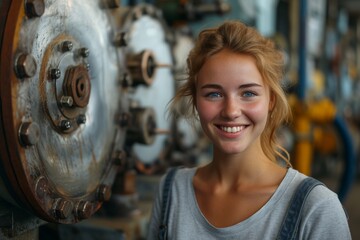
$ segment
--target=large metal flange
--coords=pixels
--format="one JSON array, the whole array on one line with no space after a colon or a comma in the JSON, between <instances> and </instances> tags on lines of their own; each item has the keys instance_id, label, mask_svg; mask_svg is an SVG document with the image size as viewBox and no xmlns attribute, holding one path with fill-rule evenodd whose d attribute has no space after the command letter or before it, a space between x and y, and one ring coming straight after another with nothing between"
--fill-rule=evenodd
<instances>
[{"instance_id":1,"label":"large metal flange","mask_svg":"<svg viewBox=\"0 0 360 240\"><path fill-rule=\"evenodd\" d=\"M99 7L99 1L77 0L66 1L46 0L34 0L30 1L5 1L1 6L0 40L2 38L0 61L0 105L0 152L1 176L9 190L9 196L5 199L13 199L17 206L22 207L44 220L50 222L70 224L91 217L111 195L111 187L119 168L119 163L127 160L112 157L123 150L125 139L126 127L119 125L116 117L118 112L129 112L126 91L119 90L119 80L124 74L119 66L126 64L122 61L121 53L117 53L110 37L112 33L108 13ZM6 5L6 15L2 10Z\"/></svg>"}]
</instances>

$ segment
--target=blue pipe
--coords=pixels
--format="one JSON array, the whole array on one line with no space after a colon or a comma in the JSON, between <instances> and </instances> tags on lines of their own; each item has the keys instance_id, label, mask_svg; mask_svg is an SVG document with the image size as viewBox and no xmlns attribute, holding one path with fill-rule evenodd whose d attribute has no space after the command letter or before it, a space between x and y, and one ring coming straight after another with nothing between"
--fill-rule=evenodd
<instances>
[{"instance_id":1,"label":"blue pipe","mask_svg":"<svg viewBox=\"0 0 360 240\"><path fill-rule=\"evenodd\" d=\"M307 36L306 32L307 26L307 0L300 0L300 4L299 9L300 7L299 20L299 40L298 44L299 54L299 64L298 77L299 75L297 90L297 96L300 101L304 101L306 96L307 74L307 69L306 65L307 61Z\"/></svg>"},{"instance_id":2,"label":"blue pipe","mask_svg":"<svg viewBox=\"0 0 360 240\"><path fill-rule=\"evenodd\" d=\"M343 152L344 150L344 167L343 174L341 178L340 186L338 192L339 201L343 202L346 196L350 189L355 178L356 172L356 163L355 150L353 144L352 138L349 132L345 121L341 116L337 115L334 120L335 127L340 135L344 147Z\"/></svg>"}]
</instances>

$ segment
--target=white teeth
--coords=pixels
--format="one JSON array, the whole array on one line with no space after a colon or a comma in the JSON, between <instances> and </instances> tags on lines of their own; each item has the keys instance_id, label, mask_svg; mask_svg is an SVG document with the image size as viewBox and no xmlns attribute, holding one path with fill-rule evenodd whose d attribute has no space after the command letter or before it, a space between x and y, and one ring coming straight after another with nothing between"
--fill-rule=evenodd
<instances>
[{"instance_id":1,"label":"white teeth","mask_svg":"<svg viewBox=\"0 0 360 240\"><path fill-rule=\"evenodd\" d=\"M230 127L221 126L221 129L226 132L230 133L234 133L242 131L244 128L244 126Z\"/></svg>"}]
</instances>

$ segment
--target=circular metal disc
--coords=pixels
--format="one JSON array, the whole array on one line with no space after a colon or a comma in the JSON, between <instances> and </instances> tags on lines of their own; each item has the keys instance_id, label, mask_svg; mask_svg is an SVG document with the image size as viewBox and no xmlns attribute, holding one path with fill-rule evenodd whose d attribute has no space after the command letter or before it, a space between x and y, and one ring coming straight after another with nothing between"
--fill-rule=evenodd
<instances>
[{"instance_id":1,"label":"circular metal disc","mask_svg":"<svg viewBox=\"0 0 360 240\"><path fill-rule=\"evenodd\" d=\"M119 80L122 58L112 44L112 30L106 11L99 8L99 1L78 0L74 1L31 1L44 5L43 15L35 16L25 5L24 1L12 1L7 16L2 34L0 83L1 105L0 147L1 161L6 171L5 176L7 184L14 197L46 221L65 223L77 222L83 218L91 216L109 196L109 192L117 170L113 162L112 155L122 149L126 132L117 125L116 118L118 113L128 111L126 99L119 86Z\"/></svg>"}]
</instances>

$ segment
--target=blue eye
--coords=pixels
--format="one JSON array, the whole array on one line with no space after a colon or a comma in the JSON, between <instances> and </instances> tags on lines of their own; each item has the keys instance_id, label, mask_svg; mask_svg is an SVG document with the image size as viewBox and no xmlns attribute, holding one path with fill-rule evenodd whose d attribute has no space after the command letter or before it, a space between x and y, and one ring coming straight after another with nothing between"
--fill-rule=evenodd
<instances>
[{"instance_id":1,"label":"blue eye","mask_svg":"<svg viewBox=\"0 0 360 240\"><path fill-rule=\"evenodd\" d=\"M222 97L221 93L217 92L211 92L207 94L206 93L206 97L211 98L218 98Z\"/></svg>"},{"instance_id":2,"label":"blue eye","mask_svg":"<svg viewBox=\"0 0 360 240\"><path fill-rule=\"evenodd\" d=\"M248 91L247 91L243 93L243 97L252 97L256 96L256 94L252 92Z\"/></svg>"}]
</instances>

